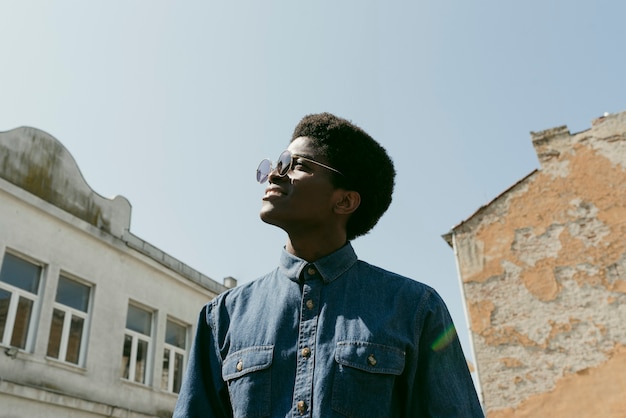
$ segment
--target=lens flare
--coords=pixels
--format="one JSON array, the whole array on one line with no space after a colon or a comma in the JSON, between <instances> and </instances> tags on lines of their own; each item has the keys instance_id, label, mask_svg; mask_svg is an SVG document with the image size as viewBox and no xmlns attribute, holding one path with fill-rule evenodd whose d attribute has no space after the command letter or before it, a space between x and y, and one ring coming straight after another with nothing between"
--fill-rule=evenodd
<instances>
[{"instance_id":1,"label":"lens flare","mask_svg":"<svg viewBox=\"0 0 626 418\"><path fill-rule=\"evenodd\" d=\"M456 336L456 329L452 323L433 343L431 346L431 349L436 352L440 351L444 349L453 341Z\"/></svg>"}]
</instances>

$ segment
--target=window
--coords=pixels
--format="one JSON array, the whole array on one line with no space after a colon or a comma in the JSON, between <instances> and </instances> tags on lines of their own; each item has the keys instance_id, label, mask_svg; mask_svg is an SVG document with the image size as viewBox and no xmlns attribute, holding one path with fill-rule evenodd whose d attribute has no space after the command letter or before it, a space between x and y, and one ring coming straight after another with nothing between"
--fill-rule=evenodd
<instances>
[{"instance_id":1,"label":"window","mask_svg":"<svg viewBox=\"0 0 626 418\"><path fill-rule=\"evenodd\" d=\"M149 379L149 350L151 346L152 322L153 313L131 304L129 304L127 317L126 330L123 347L122 370L122 377L128 380L146 384Z\"/></svg>"},{"instance_id":2,"label":"window","mask_svg":"<svg viewBox=\"0 0 626 418\"><path fill-rule=\"evenodd\" d=\"M60 275L50 329L50 338L48 343L47 356L78 365L82 365L84 361L85 344L91 288L84 284Z\"/></svg>"},{"instance_id":3,"label":"window","mask_svg":"<svg viewBox=\"0 0 626 418\"><path fill-rule=\"evenodd\" d=\"M170 392L179 393L183 374L186 353L187 327L181 324L168 319L166 326L165 346L164 350L162 376L161 383L162 389Z\"/></svg>"},{"instance_id":4,"label":"window","mask_svg":"<svg viewBox=\"0 0 626 418\"><path fill-rule=\"evenodd\" d=\"M33 315L39 300L38 294L39 292L42 267L6 252L0 272L0 344L17 347L24 350L28 349L31 343L34 325Z\"/></svg>"}]
</instances>

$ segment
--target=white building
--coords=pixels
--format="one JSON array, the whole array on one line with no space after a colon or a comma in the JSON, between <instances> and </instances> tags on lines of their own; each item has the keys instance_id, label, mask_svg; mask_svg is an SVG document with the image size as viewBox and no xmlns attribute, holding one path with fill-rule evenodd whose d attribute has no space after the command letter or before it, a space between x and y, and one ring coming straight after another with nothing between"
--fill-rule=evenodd
<instances>
[{"instance_id":1,"label":"white building","mask_svg":"<svg viewBox=\"0 0 626 418\"><path fill-rule=\"evenodd\" d=\"M129 233L131 206L125 198L106 199L95 193L84 180L73 158L60 142L44 132L30 128L20 128L0 134L0 417L171 417L199 310L209 300L227 288ZM229 288L237 283L233 278L226 278Z\"/></svg>"}]
</instances>

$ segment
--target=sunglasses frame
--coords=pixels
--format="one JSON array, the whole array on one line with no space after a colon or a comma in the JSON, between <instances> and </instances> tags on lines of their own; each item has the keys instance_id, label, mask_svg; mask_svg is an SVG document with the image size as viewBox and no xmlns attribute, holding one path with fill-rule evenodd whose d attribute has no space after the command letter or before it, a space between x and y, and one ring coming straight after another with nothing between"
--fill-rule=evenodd
<instances>
[{"instance_id":1,"label":"sunglasses frame","mask_svg":"<svg viewBox=\"0 0 626 418\"><path fill-rule=\"evenodd\" d=\"M306 157L297 154L293 154L288 150L284 150L279 156L278 160L274 163L267 158L262 160L257 168L257 181L262 184L268 180L270 174L275 170L277 170L277 174L280 178L286 176L289 171L292 170L293 165L296 158L312 163L344 176L339 170L338 170L322 163ZM282 162L284 154L289 154L289 163L286 169L284 169L285 165ZM269 164L269 171L266 173L262 173L261 166L265 163ZM279 168L279 163L280 165L280 171Z\"/></svg>"}]
</instances>

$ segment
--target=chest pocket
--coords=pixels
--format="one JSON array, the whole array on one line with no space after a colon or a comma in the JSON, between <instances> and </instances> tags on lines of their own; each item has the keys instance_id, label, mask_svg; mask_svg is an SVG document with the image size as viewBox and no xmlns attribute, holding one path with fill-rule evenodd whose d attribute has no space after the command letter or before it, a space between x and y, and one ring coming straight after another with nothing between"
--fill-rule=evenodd
<instances>
[{"instance_id":1,"label":"chest pocket","mask_svg":"<svg viewBox=\"0 0 626 418\"><path fill-rule=\"evenodd\" d=\"M228 354L223 363L222 370L222 378L227 383L233 409L234 417L266 417L270 415L271 407L270 401L271 377L270 368L273 358L273 346L253 346Z\"/></svg>"},{"instance_id":2,"label":"chest pocket","mask_svg":"<svg viewBox=\"0 0 626 418\"><path fill-rule=\"evenodd\" d=\"M335 352L336 371L334 375L332 399L332 407L336 412L349 417L390 417L393 391L397 376L402 374L405 364L405 352L397 348L368 342L348 341L338 343Z\"/></svg>"}]
</instances>

